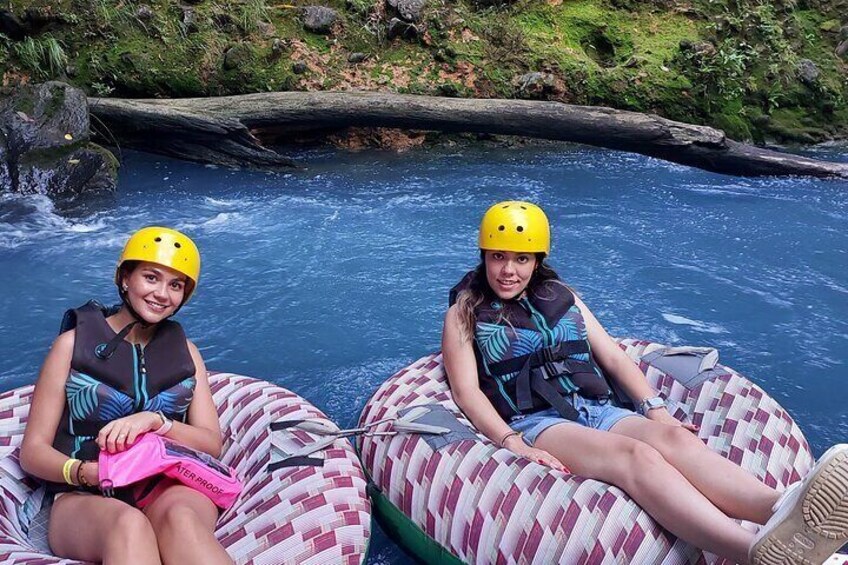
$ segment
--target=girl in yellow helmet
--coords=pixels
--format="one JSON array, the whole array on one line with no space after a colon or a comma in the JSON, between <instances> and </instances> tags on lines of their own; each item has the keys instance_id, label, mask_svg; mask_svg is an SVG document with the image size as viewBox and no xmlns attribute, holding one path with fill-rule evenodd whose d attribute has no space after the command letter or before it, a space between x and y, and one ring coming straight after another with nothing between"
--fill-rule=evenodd
<instances>
[{"instance_id":1,"label":"girl in yellow helmet","mask_svg":"<svg viewBox=\"0 0 848 565\"><path fill-rule=\"evenodd\" d=\"M221 432L202 357L194 344L187 340L179 324L169 319L190 299L199 281L200 255L193 241L182 233L164 227L149 227L136 232L128 241L119 260L114 277L123 304L109 312L93 301L66 314L61 334L54 343L44 363L36 387L21 450L20 464L25 471L45 481L53 502L50 511L48 541L54 554L71 559L109 563L231 563L229 556L213 535L218 515L215 505L203 494L168 479L153 479L135 488L120 490L115 498L100 496L97 458L101 449L114 453L128 449L140 434L154 432L218 458L222 447Z\"/></svg>"},{"instance_id":2,"label":"girl in yellow helmet","mask_svg":"<svg viewBox=\"0 0 848 565\"><path fill-rule=\"evenodd\" d=\"M837 446L828 451L807 478L782 496L733 463L707 448L694 433L696 426L680 423L666 410L664 401L649 385L641 371L615 343L580 298L567 287L544 261L550 252L550 231L547 217L539 207L524 201L495 203L484 215L478 236L482 262L453 289L442 336L443 359L454 399L475 426L494 443L539 463L619 486L669 531L696 546L740 563L820 563L847 541L845 534L802 532L809 543L797 544L793 537L804 529L801 515L806 493L818 490L844 491L844 478L848 473L848 445ZM637 407L636 413L616 405L608 378L618 384ZM831 508L837 522L848 513L848 501L843 498ZM739 526L737 518L765 525L756 535Z\"/></svg>"}]
</instances>

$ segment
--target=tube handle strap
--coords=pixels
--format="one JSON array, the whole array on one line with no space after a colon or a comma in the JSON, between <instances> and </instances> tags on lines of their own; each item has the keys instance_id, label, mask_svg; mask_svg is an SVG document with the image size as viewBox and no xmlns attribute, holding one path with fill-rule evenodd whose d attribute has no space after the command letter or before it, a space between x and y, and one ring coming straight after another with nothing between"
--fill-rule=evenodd
<instances>
[{"instance_id":1,"label":"tube handle strap","mask_svg":"<svg viewBox=\"0 0 848 565\"><path fill-rule=\"evenodd\" d=\"M273 463L269 463L266 469L267 472L272 472L282 468L301 466L309 466L322 467L324 464L324 459L305 456L296 456L292 457L289 457Z\"/></svg>"}]
</instances>

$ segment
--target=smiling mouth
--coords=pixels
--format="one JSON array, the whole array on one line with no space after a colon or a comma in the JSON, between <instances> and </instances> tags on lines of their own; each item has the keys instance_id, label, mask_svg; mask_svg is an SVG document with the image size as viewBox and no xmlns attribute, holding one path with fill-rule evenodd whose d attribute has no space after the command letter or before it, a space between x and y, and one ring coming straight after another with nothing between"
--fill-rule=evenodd
<instances>
[{"instance_id":1,"label":"smiling mouth","mask_svg":"<svg viewBox=\"0 0 848 565\"><path fill-rule=\"evenodd\" d=\"M506 287L510 287L518 284L518 281L506 281L498 279L497 282L502 286Z\"/></svg>"},{"instance_id":2,"label":"smiling mouth","mask_svg":"<svg viewBox=\"0 0 848 565\"><path fill-rule=\"evenodd\" d=\"M167 305L161 304L147 300L145 300L145 303L153 310L157 312L163 312L167 307Z\"/></svg>"}]
</instances>

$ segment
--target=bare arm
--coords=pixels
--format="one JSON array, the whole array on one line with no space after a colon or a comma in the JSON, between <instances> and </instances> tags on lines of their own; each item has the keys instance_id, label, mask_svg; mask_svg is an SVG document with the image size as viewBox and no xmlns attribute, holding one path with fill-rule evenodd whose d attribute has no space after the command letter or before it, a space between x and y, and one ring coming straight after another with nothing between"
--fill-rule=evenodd
<instances>
[{"instance_id":1,"label":"bare arm","mask_svg":"<svg viewBox=\"0 0 848 565\"><path fill-rule=\"evenodd\" d=\"M602 370L619 384L634 403L638 404L643 400L655 396L656 392L649 385L644 375L638 367L614 341L579 297L575 296L575 301L583 316L592 353Z\"/></svg>"},{"instance_id":2,"label":"bare arm","mask_svg":"<svg viewBox=\"0 0 848 565\"><path fill-rule=\"evenodd\" d=\"M43 364L35 389L21 447L20 458L21 467L29 474L48 481L64 483L62 472L63 465L68 460L68 456L53 448L53 442L66 401L65 385L69 373L75 336L75 331L68 331L56 338Z\"/></svg>"},{"instance_id":3,"label":"bare arm","mask_svg":"<svg viewBox=\"0 0 848 565\"><path fill-rule=\"evenodd\" d=\"M641 370L614 341L582 301L575 295L575 300L583 315L592 352L596 360L607 375L614 379L637 406L645 399L656 396L657 392L650 386ZM676 426L680 425L694 432L698 430L698 426L690 423L682 423L677 420L664 408L657 408L649 411L646 415L649 419Z\"/></svg>"},{"instance_id":4,"label":"bare arm","mask_svg":"<svg viewBox=\"0 0 848 565\"><path fill-rule=\"evenodd\" d=\"M476 362L471 338L462 334L456 307L452 306L446 314L442 338L442 350L444 363L454 400L474 425L479 430L494 443L500 447L505 447L517 454L565 471L563 464L546 451L530 447L519 436L511 435L502 446L500 441L512 431L479 387Z\"/></svg>"},{"instance_id":5,"label":"bare arm","mask_svg":"<svg viewBox=\"0 0 848 565\"><path fill-rule=\"evenodd\" d=\"M196 369L196 385L193 398L188 411L188 425L176 421L166 436L183 444L205 452L215 457L220 457L222 446L222 437L220 425L216 408L214 404L208 379L208 375L205 364L199 351L193 343L188 341L189 349L194 360Z\"/></svg>"}]
</instances>

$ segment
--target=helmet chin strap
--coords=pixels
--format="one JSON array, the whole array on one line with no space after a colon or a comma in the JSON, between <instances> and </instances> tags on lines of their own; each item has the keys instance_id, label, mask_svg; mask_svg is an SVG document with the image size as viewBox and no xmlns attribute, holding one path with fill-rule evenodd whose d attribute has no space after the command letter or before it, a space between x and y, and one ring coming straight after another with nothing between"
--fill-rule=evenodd
<instances>
[{"instance_id":1,"label":"helmet chin strap","mask_svg":"<svg viewBox=\"0 0 848 565\"><path fill-rule=\"evenodd\" d=\"M123 290L119 293L123 304L131 315L135 320L128 325L124 329L131 327L137 323L143 329L145 329L156 324L152 324L143 319L139 313L135 310L127 296L127 292ZM122 332L125 330L121 330Z\"/></svg>"},{"instance_id":2,"label":"helmet chin strap","mask_svg":"<svg viewBox=\"0 0 848 565\"><path fill-rule=\"evenodd\" d=\"M148 328L154 325L144 320L133 307L127 297L127 293L123 289L119 289L119 294L123 304L134 319L120 330L102 349L98 348L96 352L97 357L101 359L109 359L114 353L118 346L136 325L144 329Z\"/></svg>"}]
</instances>

